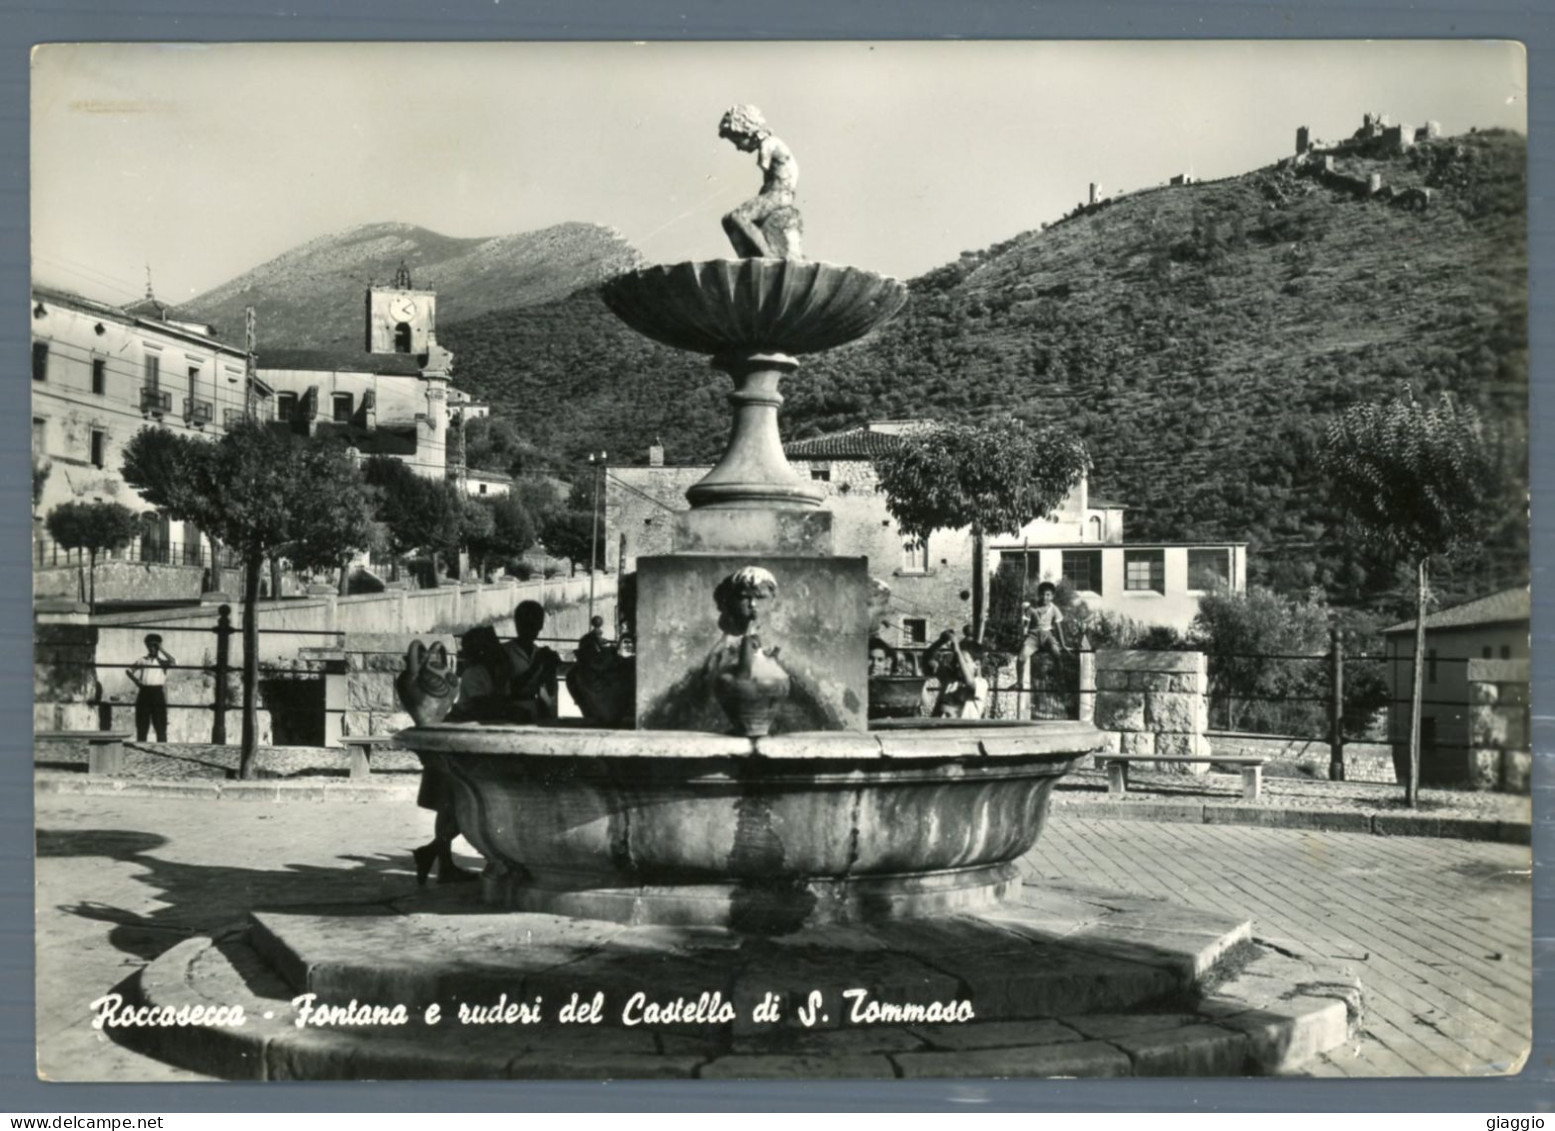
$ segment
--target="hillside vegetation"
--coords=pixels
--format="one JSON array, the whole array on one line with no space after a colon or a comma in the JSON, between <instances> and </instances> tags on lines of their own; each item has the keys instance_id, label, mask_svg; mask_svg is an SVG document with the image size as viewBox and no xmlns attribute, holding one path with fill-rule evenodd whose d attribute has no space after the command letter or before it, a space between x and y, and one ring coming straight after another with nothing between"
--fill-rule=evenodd
<instances>
[{"instance_id":1,"label":"hillside vegetation","mask_svg":"<svg viewBox=\"0 0 1555 1131\"><path fill-rule=\"evenodd\" d=\"M911 281L912 301L902 315L869 339L807 362L785 385L784 431L788 440L894 416L966 420L1003 413L1070 424L1087 441L1094 458L1093 493L1126 503L1128 539L1247 540L1254 577L1290 591L1322 584L1336 600L1365 601L1392 587L1392 576L1342 537L1316 473L1314 450L1331 415L1358 401L1386 397L1409 385L1425 396L1447 389L1478 408L1492 428L1500 472L1492 538L1442 576L1444 598L1527 579L1526 142L1516 134L1489 132L1423 143L1401 157L1339 160L1340 171L1360 178L1377 171L1393 189L1430 188L1434 198L1421 210L1355 195L1279 165L1225 180L1136 193L976 253ZM440 339L457 355L456 378L564 468L592 448L639 463L653 439L662 438L671 461L709 460L720 449L727 429L726 380L698 358L655 346L619 325L591 288L551 303L443 323Z\"/></svg>"}]
</instances>

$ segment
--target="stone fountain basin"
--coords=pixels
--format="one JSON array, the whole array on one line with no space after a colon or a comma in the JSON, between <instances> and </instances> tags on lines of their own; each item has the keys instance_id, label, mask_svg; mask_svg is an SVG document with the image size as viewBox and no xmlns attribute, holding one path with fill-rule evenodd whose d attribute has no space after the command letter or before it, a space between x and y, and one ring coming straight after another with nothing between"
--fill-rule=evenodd
<instances>
[{"instance_id":1,"label":"stone fountain basin","mask_svg":"<svg viewBox=\"0 0 1555 1131\"><path fill-rule=\"evenodd\" d=\"M636 331L674 348L717 356L756 353L811 354L859 339L900 310L907 300L907 289L901 282L862 269L817 262L770 259L706 260L654 266L617 276L604 285L601 296L612 311Z\"/></svg>"},{"instance_id":2,"label":"stone fountain basin","mask_svg":"<svg viewBox=\"0 0 1555 1131\"><path fill-rule=\"evenodd\" d=\"M889 721L866 733L830 731L750 738L691 732L446 724L402 731L398 741L451 778L463 834L488 860L482 896L502 906L632 923L722 926L780 934L816 923L869 921L945 913L998 903L1019 889L1015 861L1033 847L1043 829L1052 786L1080 757L1101 747L1100 733L1084 722Z\"/></svg>"}]
</instances>

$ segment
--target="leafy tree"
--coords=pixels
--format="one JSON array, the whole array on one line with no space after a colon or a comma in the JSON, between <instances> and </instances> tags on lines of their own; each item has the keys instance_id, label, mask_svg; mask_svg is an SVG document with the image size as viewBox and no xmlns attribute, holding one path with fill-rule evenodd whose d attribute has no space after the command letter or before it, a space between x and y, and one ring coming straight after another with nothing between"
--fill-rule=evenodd
<instances>
[{"instance_id":1,"label":"leafy tree","mask_svg":"<svg viewBox=\"0 0 1555 1131\"><path fill-rule=\"evenodd\" d=\"M377 456L368 460L363 469L365 481L372 490L375 517L384 525L389 550L398 557L423 553L432 557L457 551L460 544L463 509L459 497L446 482L418 475L406 464L390 457Z\"/></svg>"},{"instance_id":2,"label":"leafy tree","mask_svg":"<svg viewBox=\"0 0 1555 1131\"><path fill-rule=\"evenodd\" d=\"M532 518L519 497L510 493L488 501L471 501L489 517L489 526L484 532L470 539L467 544L478 573L483 576L493 561L502 561L518 558L535 542L535 526Z\"/></svg>"},{"instance_id":3,"label":"leafy tree","mask_svg":"<svg viewBox=\"0 0 1555 1131\"><path fill-rule=\"evenodd\" d=\"M243 611L243 710L240 776L252 777L257 746L258 599L261 568L266 558L285 546L295 562L304 566L336 565L348 551L361 548L366 499L358 469L344 449L328 441L302 440L247 421L232 428L214 443L147 427L133 437L124 452L124 479L150 503L173 519L196 522L235 550L244 566Z\"/></svg>"},{"instance_id":4,"label":"leafy tree","mask_svg":"<svg viewBox=\"0 0 1555 1131\"><path fill-rule=\"evenodd\" d=\"M95 612L95 566L99 552L121 548L139 532L139 520L130 509L118 503L70 501L59 506L48 514L46 524L50 536L60 545L68 549L84 550L89 558L89 588L86 595L90 611Z\"/></svg>"},{"instance_id":5,"label":"leafy tree","mask_svg":"<svg viewBox=\"0 0 1555 1131\"><path fill-rule=\"evenodd\" d=\"M1484 500L1492 473L1483 427L1476 412L1444 393L1433 403L1421 403L1408 393L1389 402L1357 405L1331 423L1319 459L1335 499L1356 534L1413 569L1415 584L1415 649L1412 682L1406 798L1411 808L1418 805L1420 730L1426 610L1431 597L1428 582L1428 563L1476 540L1486 521Z\"/></svg>"},{"instance_id":6,"label":"leafy tree","mask_svg":"<svg viewBox=\"0 0 1555 1131\"><path fill-rule=\"evenodd\" d=\"M463 428L466 466L472 469L499 472L516 476L542 456L533 445L525 441L515 426L507 420L496 417L483 417L468 421Z\"/></svg>"},{"instance_id":7,"label":"leafy tree","mask_svg":"<svg viewBox=\"0 0 1555 1131\"><path fill-rule=\"evenodd\" d=\"M902 436L896 448L877 459L876 468L889 510L905 537L923 542L936 530L971 527L974 541L972 598L974 635L980 640L983 634L986 564L985 538L990 534L1012 533L1055 510L1090 465L1086 449L1070 432L1058 427L1029 427L1012 417L984 425L946 425Z\"/></svg>"},{"instance_id":8,"label":"leafy tree","mask_svg":"<svg viewBox=\"0 0 1555 1131\"><path fill-rule=\"evenodd\" d=\"M1327 666L1314 659L1290 659L1303 656L1322 657L1329 648L1329 610L1320 599L1295 600L1255 585L1242 594L1219 589L1200 598L1199 611L1189 629L1188 643L1210 657L1210 694L1213 702L1226 712L1226 727L1292 734L1323 734L1320 706L1300 700L1325 694Z\"/></svg>"}]
</instances>

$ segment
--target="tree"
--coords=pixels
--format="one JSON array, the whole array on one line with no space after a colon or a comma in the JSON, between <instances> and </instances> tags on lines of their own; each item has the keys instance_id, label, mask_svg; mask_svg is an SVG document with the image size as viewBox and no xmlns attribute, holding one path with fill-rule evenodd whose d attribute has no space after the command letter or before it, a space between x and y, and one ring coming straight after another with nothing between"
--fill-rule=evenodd
<instances>
[{"instance_id":1,"label":"tree","mask_svg":"<svg viewBox=\"0 0 1555 1131\"><path fill-rule=\"evenodd\" d=\"M508 560L522 555L535 541L535 525L523 503L516 495L510 493L488 500L470 500L471 504L488 516L489 524L482 530L471 533L467 527L468 547L477 571L483 577L493 560Z\"/></svg>"},{"instance_id":2,"label":"tree","mask_svg":"<svg viewBox=\"0 0 1555 1131\"><path fill-rule=\"evenodd\" d=\"M418 475L401 460L376 455L364 464L363 475L372 492L375 517L384 526L390 551L398 557L424 553L435 560L438 555L456 552L461 540L462 505L456 490L444 481Z\"/></svg>"},{"instance_id":3,"label":"tree","mask_svg":"<svg viewBox=\"0 0 1555 1131\"><path fill-rule=\"evenodd\" d=\"M1321 696L1326 690L1327 666L1312 660L1289 657L1323 657L1329 646L1329 611L1320 599L1294 600L1255 585L1242 594L1221 589L1203 596L1188 635L1189 644L1211 658L1211 699L1225 708L1227 729L1250 729L1283 734L1322 734L1321 705L1307 700Z\"/></svg>"},{"instance_id":4,"label":"tree","mask_svg":"<svg viewBox=\"0 0 1555 1131\"><path fill-rule=\"evenodd\" d=\"M244 567L243 608L243 706L240 777L252 777L257 746L258 599L261 568L266 557L283 548L301 565L335 565L349 551L361 548L362 521L367 505L360 475L345 449L329 441L300 439L248 421L235 426L215 442L181 436L151 426L134 435L124 451L124 478L151 504L173 519L195 522L235 550Z\"/></svg>"},{"instance_id":5,"label":"tree","mask_svg":"<svg viewBox=\"0 0 1555 1131\"><path fill-rule=\"evenodd\" d=\"M139 521L129 508L117 503L71 501L58 506L47 515L46 526L50 535L62 548L85 550L89 558L89 588L86 597L90 611L95 612L95 566L99 552L122 548L139 532Z\"/></svg>"},{"instance_id":6,"label":"tree","mask_svg":"<svg viewBox=\"0 0 1555 1131\"><path fill-rule=\"evenodd\" d=\"M1017 419L1009 418L984 425L946 425L903 435L897 447L877 459L876 468L890 511L905 538L925 542L935 530L971 527L974 543L972 602L974 634L981 641L984 628L986 537L991 534L1014 533L1057 508L1089 467L1089 456L1079 439L1057 426L1030 428Z\"/></svg>"},{"instance_id":7,"label":"tree","mask_svg":"<svg viewBox=\"0 0 1555 1131\"><path fill-rule=\"evenodd\" d=\"M1483 428L1477 413L1444 394L1433 404L1418 403L1410 392L1389 402L1357 405L1331 423L1318 458L1337 504L1350 520L1349 528L1396 560L1413 568L1415 595L1415 648L1412 682L1406 797L1411 808L1418 805L1421 708L1426 610L1429 602L1428 567L1430 560L1475 542L1486 522L1485 496L1493 476Z\"/></svg>"},{"instance_id":8,"label":"tree","mask_svg":"<svg viewBox=\"0 0 1555 1131\"><path fill-rule=\"evenodd\" d=\"M574 484L567 506L549 511L544 517L542 538L546 551L552 555L569 559L574 570L579 562L593 565L591 554L604 554L605 536L604 514L595 512L591 488L586 480Z\"/></svg>"}]
</instances>

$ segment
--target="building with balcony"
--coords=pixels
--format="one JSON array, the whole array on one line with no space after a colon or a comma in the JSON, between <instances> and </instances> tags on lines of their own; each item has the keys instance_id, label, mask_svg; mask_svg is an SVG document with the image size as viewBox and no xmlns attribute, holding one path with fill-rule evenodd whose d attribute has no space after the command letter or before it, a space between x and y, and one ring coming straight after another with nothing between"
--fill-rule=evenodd
<instances>
[{"instance_id":1,"label":"building with balcony","mask_svg":"<svg viewBox=\"0 0 1555 1131\"><path fill-rule=\"evenodd\" d=\"M152 424L193 435L211 437L243 417L247 398L246 353L217 339L214 326L178 319L175 311L151 295L128 306L118 306L37 284L31 289L32 451L34 461L50 469L34 513L38 519L67 501L112 501L146 514L152 510L122 478L122 448L137 431ZM192 524L152 520L141 545L130 552L147 560L200 563L202 551L200 533ZM269 414L270 390L259 380L252 385L258 414Z\"/></svg>"},{"instance_id":2,"label":"building with balcony","mask_svg":"<svg viewBox=\"0 0 1555 1131\"><path fill-rule=\"evenodd\" d=\"M1090 608L1120 613L1144 624L1186 628L1197 613L1200 597L1219 586L1240 592L1246 585L1246 543L1124 543L1124 505L1093 496L1084 478L1054 512L1012 536L992 536L987 540L989 577L1003 566L1020 570L1031 581L1067 579ZM941 629L963 624L970 618L973 546L970 529L936 532L926 543L905 541L888 513L873 460L893 447L904 433L930 425L922 421L883 421L846 432L789 443L784 449L797 473L821 489L833 518L833 549L836 554L868 556L873 576L891 590L891 622L903 646L925 642ZM650 448L648 466L612 467L607 474L605 507L607 568L633 569L638 555L670 553L670 515L687 507L684 491L708 472L709 466L666 466L662 447Z\"/></svg>"}]
</instances>

